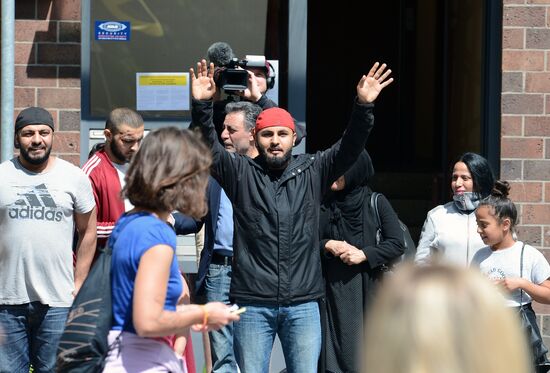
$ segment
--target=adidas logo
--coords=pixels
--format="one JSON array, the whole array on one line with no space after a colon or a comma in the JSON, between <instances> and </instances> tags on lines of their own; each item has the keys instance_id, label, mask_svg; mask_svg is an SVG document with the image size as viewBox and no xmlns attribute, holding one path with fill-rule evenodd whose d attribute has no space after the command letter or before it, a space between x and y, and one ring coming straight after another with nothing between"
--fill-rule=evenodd
<instances>
[{"instance_id":1,"label":"adidas logo","mask_svg":"<svg viewBox=\"0 0 550 373\"><path fill-rule=\"evenodd\" d=\"M21 198L14 202L8 210L9 217L13 219L28 219L39 220L56 221L58 222L62 220L63 212L58 210L57 205L48 191L44 183L32 188L27 192L18 194Z\"/></svg>"}]
</instances>

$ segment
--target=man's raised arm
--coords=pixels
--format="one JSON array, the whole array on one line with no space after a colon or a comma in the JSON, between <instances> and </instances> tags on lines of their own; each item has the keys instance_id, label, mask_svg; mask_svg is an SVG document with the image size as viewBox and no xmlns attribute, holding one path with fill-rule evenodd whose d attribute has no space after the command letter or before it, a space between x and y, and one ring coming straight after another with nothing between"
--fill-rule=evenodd
<instances>
[{"instance_id":1,"label":"man's raised arm","mask_svg":"<svg viewBox=\"0 0 550 373\"><path fill-rule=\"evenodd\" d=\"M365 147L368 136L374 124L373 109L373 103L384 88L393 82L393 78L389 78L392 70L386 68L386 64L380 65L377 61L372 67L367 75L363 75L356 88L357 92L357 96L349 124L340 141L331 148L325 155L323 176L326 183L328 185L344 174L353 164Z\"/></svg>"},{"instance_id":2,"label":"man's raised arm","mask_svg":"<svg viewBox=\"0 0 550 373\"><path fill-rule=\"evenodd\" d=\"M206 142L211 148L215 148L218 140L213 121L213 116L212 99L216 92L216 86L213 78L214 70L214 66L211 62L209 67L204 59L197 63L196 76L193 68L190 69L192 100L192 109L191 113L192 117L190 128L193 129L198 127L201 131Z\"/></svg>"}]
</instances>

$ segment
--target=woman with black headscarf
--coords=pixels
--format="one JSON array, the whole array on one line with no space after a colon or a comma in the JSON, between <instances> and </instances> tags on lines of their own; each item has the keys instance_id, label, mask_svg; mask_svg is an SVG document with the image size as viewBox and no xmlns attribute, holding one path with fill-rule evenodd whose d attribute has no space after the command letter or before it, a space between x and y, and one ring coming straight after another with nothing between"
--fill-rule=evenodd
<instances>
[{"instance_id":1,"label":"woman with black headscarf","mask_svg":"<svg viewBox=\"0 0 550 373\"><path fill-rule=\"evenodd\" d=\"M393 261L403 254L403 233L396 214L387 199L382 194L377 200L383 238L377 246L376 241L377 225L374 212L370 205L371 190L367 185L368 180L375 174L368 152L364 150L354 166L332 184L330 193L321 206L320 225L321 251L326 287L326 299L321 303L323 319L323 350L320 363L320 372L360 372L360 361L359 354L364 329L363 324L365 312L374 294L375 288L382 275L382 266Z\"/></svg>"}]
</instances>

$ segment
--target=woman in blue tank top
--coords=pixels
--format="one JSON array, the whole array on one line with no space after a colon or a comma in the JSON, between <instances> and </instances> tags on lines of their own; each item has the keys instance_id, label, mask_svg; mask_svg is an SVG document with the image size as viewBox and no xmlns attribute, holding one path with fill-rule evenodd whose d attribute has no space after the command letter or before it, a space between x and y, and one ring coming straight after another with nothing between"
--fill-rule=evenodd
<instances>
[{"instance_id":1,"label":"woman in blue tank top","mask_svg":"<svg viewBox=\"0 0 550 373\"><path fill-rule=\"evenodd\" d=\"M113 323L109 336L110 345L116 341L106 360L105 372L156 371L184 372L185 368L178 356L173 352L173 334L185 334L190 326L199 331L217 329L240 318L229 310L227 305L220 303L210 303L203 305L176 306L184 288L176 257L176 235L166 221L171 211L177 210L198 220L206 211L205 192L211 159L209 151L192 132L171 127L154 130L144 140L133 160L126 175L126 184L122 192L136 208L120 217L109 240L112 251L111 277L113 314Z\"/></svg>"}]
</instances>

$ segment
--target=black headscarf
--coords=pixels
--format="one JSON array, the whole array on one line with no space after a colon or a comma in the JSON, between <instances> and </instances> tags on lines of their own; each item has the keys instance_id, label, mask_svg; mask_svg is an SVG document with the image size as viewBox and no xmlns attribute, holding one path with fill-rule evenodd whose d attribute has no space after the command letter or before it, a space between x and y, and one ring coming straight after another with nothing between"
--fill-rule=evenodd
<instances>
[{"instance_id":1,"label":"black headscarf","mask_svg":"<svg viewBox=\"0 0 550 373\"><path fill-rule=\"evenodd\" d=\"M355 164L344 174L345 186L343 190L336 192L331 192L326 201L325 206L329 211L329 220L331 227L331 235L333 239L344 240L353 245L362 246L363 240L363 210L364 202L370 192L367 182L374 176L374 170L371 159L366 150L363 150Z\"/></svg>"}]
</instances>

